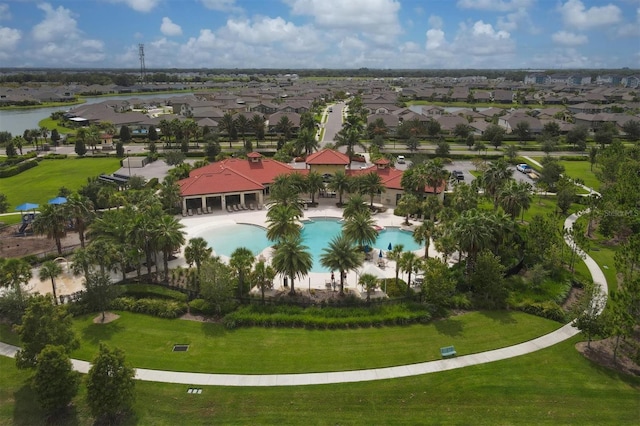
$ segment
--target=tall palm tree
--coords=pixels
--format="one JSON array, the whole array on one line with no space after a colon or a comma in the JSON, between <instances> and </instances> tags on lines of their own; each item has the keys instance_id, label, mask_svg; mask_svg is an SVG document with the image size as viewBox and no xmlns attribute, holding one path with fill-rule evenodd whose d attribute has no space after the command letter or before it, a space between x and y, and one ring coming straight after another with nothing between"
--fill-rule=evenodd
<instances>
[{"instance_id":1,"label":"tall palm tree","mask_svg":"<svg viewBox=\"0 0 640 426\"><path fill-rule=\"evenodd\" d=\"M425 249L424 258L428 260L429 256L428 252L430 245L430 241L434 231L435 225L430 219L425 219L421 225L414 229L413 236L414 240L419 244L425 243Z\"/></svg>"},{"instance_id":2,"label":"tall palm tree","mask_svg":"<svg viewBox=\"0 0 640 426\"><path fill-rule=\"evenodd\" d=\"M219 127L221 131L225 133L229 139L229 146L231 149L232 145L231 142L236 139L237 135L237 131L235 123L233 116L230 112L226 112L219 122Z\"/></svg>"},{"instance_id":3,"label":"tall palm tree","mask_svg":"<svg viewBox=\"0 0 640 426\"><path fill-rule=\"evenodd\" d=\"M202 263L212 255L212 248L208 246L207 242L202 237L197 237L189 240L188 244L185 248L184 252L185 258L190 267L195 264L197 273L196 286L197 284L196 292L199 293L200 283L200 272Z\"/></svg>"},{"instance_id":4,"label":"tall palm tree","mask_svg":"<svg viewBox=\"0 0 640 426\"><path fill-rule=\"evenodd\" d=\"M360 184L362 192L369 195L370 201L370 207L373 208L373 200L376 195L385 191L385 188L382 182L382 178L378 174L374 172L370 172L361 176Z\"/></svg>"},{"instance_id":5,"label":"tall palm tree","mask_svg":"<svg viewBox=\"0 0 640 426\"><path fill-rule=\"evenodd\" d=\"M245 136L250 127L249 122L249 121L246 116L242 114L238 114L238 115L234 121L235 126L243 142L245 141Z\"/></svg>"},{"instance_id":6,"label":"tall palm tree","mask_svg":"<svg viewBox=\"0 0 640 426\"><path fill-rule=\"evenodd\" d=\"M396 263L395 274L395 282L397 286L398 280L400 268L401 267L400 260L404 251L404 244L397 244L391 248L393 249L387 252L387 257Z\"/></svg>"},{"instance_id":7,"label":"tall palm tree","mask_svg":"<svg viewBox=\"0 0 640 426\"><path fill-rule=\"evenodd\" d=\"M163 119L159 121L159 126L161 133L162 137L164 137L165 143L168 146L170 146L171 136L171 128L170 121L166 120L167 119Z\"/></svg>"},{"instance_id":8,"label":"tall palm tree","mask_svg":"<svg viewBox=\"0 0 640 426\"><path fill-rule=\"evenodd\" d=\"M408 273L407 288L407 296L411 296L411 279L412 273L418 271L422 264L421 260L414 252L408 251L409 252L404 252L400 258L400 267L403 271Z\"/></svg>"},{"instance_id":9,"label":"tall palm tree","mask_svg":"<svg viewBox=\"0 0 640 426\"><path fill-rule=\"evenodd\" d=\"M427 217L433 222L435 222L437 216L443 208L443 205L439 198L434 196L427 196L421 204L421 208L425 217Z\"/></svg>"},{"instance_id":10,"label":"tall palm tree","mask_svg":"<svg viewBox=\"0 0 640 426\"><path fill-rule=\"evenodd\" d=\"M301 227L298 220L302 215L301 211L295 205L287 205L277 204L270 207L267 213L267 237L270 241L279 242L288 237L295 236L299 236L301 231Z\"/></svg>"},{"instance_id":11,"label":"tall palm tree","mask_svg":"<svg viewBox=\"0 0 640 426\"><path fill-rule=\"evenodd\" d=\"M343 219L347 220L359 213L370 212L362 195L358 194L352 194L349 199L344 205L343 214Z\"/></svg>"},{"instance_id":12,"label":"tall palm tree","mask_svg":"<svg viewBox=\"0 0 640 426\"><path fill-rule=\"evenodd\" d=\"M353 241L342 234L333 239L329 244L329 246L323 249L323 253L320 258L320 262L323 266L332 270L338 270L340 274L340 294L344 295L344 276L347 271L357 270L364 263L364 257L362 253L359 253L353 245Z\"/></svg>"},{"instance_id":13,"label":"tall palm tree","mask_svg":"<svg viewBox=\"0 0 640 426\"><path fill-rule=\"evenodd\" d=\"M40 281L51 280L54 303L58 304L56 289L55 279L63 273L62 268L58 262L52 261L46 261L41 265L39 272L39 277Z\"/></svg>"},{"instance_id":14,"label":"tall palm tree","mask_svg":"<svg viewBox=\"0 0 640 426\"><path fill-rule=\"evenodd\" d=\"M168 262L170 255L181 247L185 242L184 231L182 231L183 226L174 216L163 214L159 219L155 225L154 238L156 248L163 252L164 281L167 282L169 277Z\"/></svg>"},{"instance_id":15,"label":"tall palm tree","mask_svg":"<svg viewBox=\"0 0 640 426\"><path fill-rule=\"evenodd\" d=\"M401 178L401 185L406 195L407 194L411 194L421 198L423 195L428 182L428 178L426 166L423 164L417 164L404 172Z\"/></svg>"},{"instance_id":16,"label":"tall palm tree","mask_svg":"<svg viewBox=\"0 0 640 426\"><path fill-rule=\"evenodd\" d=\"M180 188L177 182L177 178L172 175L167 175L162 182L160 189L160 197L163 208L166 212L171 213L175 213L177 209L179 213L180 208L179 208L181 199Z\"/></svg>"},{"instance_id":17,"label":"tall palm tree","mask_svg":"<svg viewBox=\"0 0 640 426\"><path fill-rule=\"evenodd\" d=\"M372 219L369 211L358 213L351 217L343 223L342 230L344 236L348 239L362 248L366 246L372 246L375 242L378 236L378 234L375 228L375 221Z\"/></svg>"},{"instance_id":18,"label":"tall palm tree","mask_svg":"<svg viewBox=\"0 0 640 426\"><path fill-rule=\"evenodd\" d=\"M64 209L61 205L46 205L36 217L33 223L33 228L35 233L41 235L45 235L50 239L54 239L56 244L57 250L59 255L62 255L62 245L61 240L66 236L67 224L67 216Z\"/></svg>"},{"instance_id":19,"label":"tall palm tree","mask_svg":"<svg viewBox=\"0 0 640 426\"><path fill-rule=\"evenodd\" d=\"M288 236L279 242L274 254L272 261L272 265L277 272L289 277L291 284L290 295L295 295L294 280L296 277L300 278L308 274L311 269L313 263L312 258L307 246L303 245L301 236Z\"/></svg>"},{"instance_id":20,"label":"tall palm tree","mask_svg":"<svg viewBox=\"0 0 640 426\"><path fill-rule=\"evenodd\" d=\"M513 172L508 167L507 162L503 159L499 159L498 161L492 162L481 178L482 185L486 194L493 202L494 210L497 210L499 202L499 197L500 189L511 177Z\"/></svg>"},{"instance_id":21,"label":"tall palm tree","mask_svg":"<svg viewBox=\"0 0 640 426\"><path fill-rule=\"evenodd\" d=\"M343 199L343 193L348 192L351 184L351 178L342 170L338 170L333 176L328 186L330 190L337 192L339 197L339 204L342 205Z\"/></svg>"},{"instance_id":22,"label":"tall palm tree","mask_svg":"<svg viewBox=\"0 0 640 426\"><path fill-rule=\"evenodd\" d=\"M469 276L474 267L477 254L492 241L491 221L486 214L476 209L472 209L464 212L455 220L452 230L453 234L457 240L461 251L466 252L468 256L467 261L467 275Z\"/></svg>"},{"instance_id":23,"label":"tall palm tree","mask_svg":"<svg viewBox=\"0 0 640 426\"><path fill-rule=\"evenodd\" d=\"M77 193L74 193L69 196L65 205L64 203L64 208L69 216L74 220L74 224L80 240L80 244L83 249L85 246L85 233L94 216L94 207L92 202L86 197Z\"/></svg>"},{"instance_id":24,"label":"tall palm tree","mask_svg":"<svg viewBox=\"0 0 640 426\"><path fill-rule=\"evenodd\" d=\"M362 134L362 128L357 126L353 127L344 127L343 123L343 128L337 133L335 147L338 148L342 147L346 147L346 153L349 158L353 158L355 154L355 147L358 146L365 150L366 150L365 145L361 142Z\"/></svg>"},{"instance_id":25,"label":"tall palm tree","mask_svg":"<svg viewBox=\"0 0 640 426\"><path fill-rule=\"evenodd\" d=\"M315 196L320 190L324 189L324 184L322 175L315 171L311 171L306 177L306 186L308 191L311 196L311 201L315 206Z\"/></svg>"},{"instance_id":26,"label":"tall palm tree","mask_svg":"<svg viewBox=\"0 0 640 426\"><path fill-rule=\"evenodd\" d=\"M254 114L250 121L250 126L255 135L257 142L264 140L265 132L265 122L264 117L258 114ZM259 143L257 143L256 147L259 148Z\"/></svg>"},{"instance_id":27,"label":"tall palm tree","mask_svg":"<svg viewBox=\"0 0 640 426\"><path fill-rule=\"evenodd\" d=\"M283 115L275 125L275 131L280 133L285 143L290 139L294 129L294 125L291 121L287 115Z\"/></svg>"},{"instance_id":28,"label":"tall palm tree","mask_svg":"<svg viewBox=\"0 0 640 426\"><path fill-rule=\"evenodd\" d=\"M527 182L518 182L513 179L509 179L500 189L498 197L499 199L499 204L507 214L508 213L514 221L520 212L524 213L530 206L532 198L532 186Z\"/></svg>"},{"instance_id":29,"label":"tall palm tree","mask_svg":"<svg viewBox=\"0 0 640 426\"><path fill-rule=\"evenodd\" d=\"M449 173L445 170L442 164L441 159L437 158L426 163L425 166L426 182L429 187L433 188L435 194L438 194L438 189L446 180Z\"/></svg>"},{"instance_id":30,"label":"tall palm tree","mask_svg":"<svg viewBox=\"0 0 640 426\"><path fill-rule=\"evenodd\" d=\"M315 137L315 130L303 129L299 133L295 143L295 147L298 155L304 154L307 155L311 154L313 151L318 149L319 144Z\"/></svg>"},{"instance_id":31,"label":"tall palm tree","mask_svg":"<svg viewBox=\"0 0 640 426\"><path fill-rule=\"evenodd\" d=\"M90 267L92 260L89 252L87 248L79 248L74 250L72 258L71 268L74 275L82 275L86 278L88 276L90 271Z\"/></svg>"},{"instance_id":32,"label":"tall palm tree","mask_svg":"<svg viewBox=\"0 0 640 426\"><path fill-rule=\"evenodd\" d=\"M266 264L264 260L260 260L255 264L254 269L251 275L252 279L256 284L260 288L261 292L262 303L265 304L265 289L270 288L273 280L275 276L275 271L272 266Z\"/></svg>"},{"instance_id":33,"label":"tall palm tree","mask_svg":"<svg viewBox=\"0 0 640 426\"><path fill-rule=\"evenodd\" d=\"M231 267L235 269L238 277L238 293L240 300L244 293L244 284L245 278L251 269L255 258L252 252L248 248L242 247L238 247L232 254L229 263Z\"/></svg>"}]
</instances>

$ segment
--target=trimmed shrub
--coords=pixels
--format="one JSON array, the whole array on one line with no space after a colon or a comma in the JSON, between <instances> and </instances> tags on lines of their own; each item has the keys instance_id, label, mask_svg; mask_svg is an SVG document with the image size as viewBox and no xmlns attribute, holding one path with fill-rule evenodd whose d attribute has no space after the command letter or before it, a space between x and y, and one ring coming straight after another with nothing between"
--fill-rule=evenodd
<instances>
[{"instance_id":1,"label":"trimmed shrub","mask_svg":"<svg viewBox=\"0 0 640 426\"><path fill-rule=\"evenodd\" d=\"M178 317L185 313L187 309L186 303L176 301L172 300L154 299L149 298L137 299L129 297L120 297L113 300L108 308L114 310L128 311L150 315L162 318L173 319Z\"/></svg>"},{"instance_id":2,"label":"trimmed shrub","mask_svg":"<svg viewBox=\"0 0 640 426\"><path fill-rule=\"evenodd\" d=\"M0 178L5 178L14 176L19 174L38 165L38 161L24 161L19 163L14 166L7 167L0 170Z\"/></svg>"},{"instance_id":3,"label":"trimmed shrub","mask_svg":"<svg viewBox=\"0 0 640 426\"><path fill-rule=\"evenodd\" d=\"M187 302L187 295L179 291L173 290L159 285L149 284L122 284L121 287L123 292L123 296L126 296L138 299L147 298L152 298L168 300L174 300L182 302Z\"/></svg>"},{"instance_id":4,"label":"trimmed shrub","mask_svg":"<svg viewBox=\"0 0 640 426\"><path fill-rule=\"evenodd\" d=\"M529 300L526 300L513 307L516 309L533 315L534 315L560 322L562 323L566 322L566 314L562 308L557 303L552 301L540 302L533 302Z\"/></svg>"}]
</instances>

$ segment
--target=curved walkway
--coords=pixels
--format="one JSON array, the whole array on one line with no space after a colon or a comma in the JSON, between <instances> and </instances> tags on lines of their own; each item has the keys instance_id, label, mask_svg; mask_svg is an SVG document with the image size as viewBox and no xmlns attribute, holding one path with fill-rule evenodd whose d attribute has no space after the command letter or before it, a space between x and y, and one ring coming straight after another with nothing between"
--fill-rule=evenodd
<instances>
[{"instance_id":1,"label":"curved walkway","mask_svg":"<svg viewBox=\"0 0 640 426\"><path fill-rule=\"evenodd\" d=\"M580 332L570 323L552 332L532 340L511 346L475 354L461 356L454 358L393 367L339 372L255 375L215 374L165 371L136 368L136 379L146 381L205 386L246 386L250 387L315 385L382 380L414 376L449 370L498 361L531 353L554 345L574 336ZM596 262L587 254L578 249L592 276L593 281L606 297L608 292L606 278ZM19 347L0 342L0 355L14 357ZM90 362L72 359L74 370L86 374L90 368ZM570 229L578 218L587 211L568 216L564 224L565 228ZM565 236L565 241L572 249L575 245L570 237Z\"/></svg>"}]
</instances>

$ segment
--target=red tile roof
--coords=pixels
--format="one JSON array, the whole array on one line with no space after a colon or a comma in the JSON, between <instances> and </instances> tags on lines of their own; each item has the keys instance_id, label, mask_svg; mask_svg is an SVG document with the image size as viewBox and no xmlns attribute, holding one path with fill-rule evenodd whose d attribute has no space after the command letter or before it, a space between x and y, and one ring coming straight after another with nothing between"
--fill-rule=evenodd
<instances>
[{"instance_id":1,"label":"red tile roof","mask_svg":"<svg viewBox=\"0 0 640 426\"><path fill-rule=\"evenodd\" d=\"M276 176L300 171L294 169L288 165L271 159L265 158L256 153L248 159L229 158L191 171L189 177L178 182L181 189L181 195L185 196L263 190L264 186L272 183Z\"/></svg>"},{"instance_id":2,"label":"red tile roof","mask_svg":"<svg viewBox=\"0 0 640 426\"><path fill-rule=\"evenodd\" d=\"M350 160L348 156L337 151L329 149L324 149L308 156L305 162L309 165L346 165L350 164Z\"/></svg>"},{"instance_id":3,"label":"red tile roof","mask_svg":"<svg viewBox=\"0 0 640 426\"><path fill-rule=\"evenodd\" d=\"M401 183L403 171L391 167L379 168L376 166L372 166L365 169L353 170L346 171L350 176L356 176L366 174L373 172L377 173L381 178L383 186L388 189L403 190ZM431 187L425 186L425 193L440 193L445 189L446 182L443 182L443 184L437 188L437 192Z\"/></svg>"}]
</instances>

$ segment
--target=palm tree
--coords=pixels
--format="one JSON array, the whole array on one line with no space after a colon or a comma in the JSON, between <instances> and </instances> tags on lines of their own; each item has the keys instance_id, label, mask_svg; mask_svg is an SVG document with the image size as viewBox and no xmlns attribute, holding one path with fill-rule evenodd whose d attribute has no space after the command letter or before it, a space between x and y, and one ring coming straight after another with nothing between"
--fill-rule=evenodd
<instances>
[{"instance_id":1,"label":"palm tree","mask_svg":"<svg viewBox=\"0 0 640 426\"><path fill-rule=\"evenodd\" d=\"M414 253L410 251L403 253L399 261L400 267L403 271L408 273L407 290L407 296L411 296L411 276L413 272L417 272L422 264L419 257Z\"/></svg>"},{"instance_id":2,"label":"palm tree","mask_svg":"<svg viewBox=\"0 0 640 426\"><path fill-rule=\"evenodd\" d=\"M46 261L41 265L39 272L39 277L40 281L51 280L54 303L58 304L57 296L56 291L55 279L63 273L62 268L58 262L52 261Z\"/></svg>"},{"instance_id":3,"label":"palm tree","mask_svg":"<svg viewBox=\"0 0 640 426\"><path fill-rule=\"evenodd\" d=\"M375 223L369 211L365 211L354 215L343 223L342 230L345 237L362 248L374 244L378 236L377 232L374 227Z\"/></svg>"},{"instance_id":4,"label":"palm tree","mask_svg":"<svg viewBox=\"0 0 640 426\"><path fill-rule=\"evenodd\" d=\"M267 213L267 237L270 241L279 242L288 237L295 236L299 236L301 231L301 227L298 220L302 215L301 211L295 205L289 205L277 204L270 207Z\"/></svg>"},{"instance_id":5,"label":"palm tree","mask_svg":"<svg viewBox=\"0 0 640 426\"><path fill-rule=\"evenodd\" d=\"M376 195L385 191L385 188L382 182L382 178L378 174L374 172L369 173L365 174L360 177L360 188L362 192L369 195L370 199L370 207L373 208L373 202L375 195Z\"/></svg>"},{"instance_id":6,"label":"palm tree","mask_svg":"<svg viewBox=\"0 0 640 426\"><path fill-rule=\"evenodd\" d=\"M432 196L427 196L421 204L421 208L425 217L429 217L432 222L435 222L436 216L443 210L443 205L441 201L438 197Z\"/></svg>"},{"instance_id":7,"label":"palm tree","mask_svg":"<svg viewBox=\"0 0 640 426\"><path fill-rule=\"evenodd\" d=\"M230 260L229 265L236 270L238 277L238 289L239 299L241 299L244 293L244 285L245 277L251 268L255 259L253 253L248 248L242 247L238 247L232 254Z\"/></svg>"},{"instance_id":8,"label":"palm tree","mask_svg":"<svg viewBox=\"0 0 640 426\"><path fill-rule=\"evenodd\" d=\"M4 259L0 258L0 286L7 287L13 287L18 298L22 301L22 295L21 284L27 284L32 277L31 267L26 260L19 258L14 258Z\"/></svg>"},{"instance_id":9,"label":"palm tree","mask_svg":"<svg viewBox=\"0 0 640 426\"><path fill-rule=\"evenodd\" d=\"M252 273L252 279L260 289L261 293L262 303L265 303L265 288L271 288L272 282L275 276L275 271L272 266L266 264L264 260L260 260L255 264L254 269Z\"/></svg>"},{"instance_id":10,"label":"palm tree","mask_svg":"<svg viewBox=\"0 0 640 426\"><path fill-rule=\"evenodd\" d=\"M337 148L342 147L346 147L346 153L350 159L354 157L355 153L355 147L358 146L365 150L367 150L365 146L361 141L362 131L361 127L344 127L343 123L343 129L338 132L336 136L336 140L335 147Z\"/></svg>"},{"instance_id":11,"label":"palm tree","mask_svg":"<svg viewBox=\"0 0 640 426\"><path fill-rule=\"evenodd\" d=\"M172 175L167 175L162 182L160 189L160 196L163 208L166 212L170 213L174 213L177 209L179 213L179 207L181 199L180 188L177 182L177 178Z\"/></svg>"},{"instance_id":12,"label":"palm tree","mask_svg":"<svg viewBox=\"0 0 640 426\"><path fill-rule=\"evenodd\" d=\"M434 194L438 194L438 189L446 180L449 173L445 170L442 164L441 159L438 158L428 162L425 165L426 184L434 190Z\"/></svg>"},{"instance_id":13,"label":"palm tree","mask_svg":"<svg viewBox=\"0 0 640 426\"><path fill-rule=\"evenodd\" d=\"M290 139L293 132L294 126L288 116L283 115L276 124L275 127L276 132L280 133L285 143Z\"/></svg>"},{"instance_id":14,"label":"palm tree","mask_svg":"<svg viewBox=\"0 0 640 426\"><path fill-rule=\"evenodd\" d=\"M65 205L64 203L64 208L69 216L74 220L74 224L80 240L80 244L83 249L85 246L85 233L94 216L94 204L86 197L77 193L74 193L69 196Z\"/></svg>"},{"instance_id":15,"label":"palm tree","mask_svg":"<svg viewBox=\"0 0 640 426\"><path fill-rule=\"evenodd\" d=\"M50 239L54 239L56 244L57 250L59 255L62 255L62 245L61 240L66 234L68 218L63 207L59 205L46 205L36 217L33 223L33 228L35 233L41 235L45 235Z\"/></svg>"},{"instance_id":16,"label":"palm tree","mask_svg":"<svg viewBox=\"0 0 640 426\"><path fill-rule=\"evenodd\" d=\"M414 240L419 244L425 243L425 249L424 258L428 260L429 256L428 252L430 245L430 241L435 227L434 223L430 220L426 218L421 225L414 229L413 236Z\"/></svg>"},{"instance_id":17,"label":"palm tree","mask_svg":"<svg viewBox=\"0 0 640 426\"><path fill-rule=\"evenodd\" d=\"M291 286L290 295L295 295L294 280L295 277L301 277L307 275L311 269L313 263L312 258L307 246L303 246L301 236L288 236L279 242L274 254L272 261L272 265L276 271L290 278Z\"/></svg>"},{"instance_id":18,"label":"palm tree","mask_svg":"<svg viewBox=\"0 0 640 426\"><path fill-rule=\"evenodd\" d=\"M453 225L452 232L454 236L457 240L461 251L466 252L468 256L467 263L467 275L469 276L474 267L476 255L492 241L492 234L488 217L482 212L476 209L472 209L464 212L456 219Z\"/></svg>"},{"instance_id":19,"label":"palm tree","mask_svg":"<svg viewBox=\"0 0 640 426\"><path fill-rule=\"evenodd\" d=\"M524 216L525 211L528 210L531 204L533 187L527 182L517 182L514 180L509 180L501 190L499 196L500 200L499 202L505 212L511 215L511 216L514 221L516 217L520 212ZM520 220L523 221L523 216Z\"/></svg>"},{"instance_id":20,"label":"palm tree","mask_svg":"<svg viewBox=\"0 0 640 426\"><path fill-rule=\"evenodd\" d=\"M243 143L245 140L245 136L246 132L250 129L249 121L246 116L242 114L238 114L237 118L234 121L235 126L242 139Z\"/></svg>"},{"instance_id":21,"label":"palm tree","mask_svg":"<svg viewBox=\"0 0 640 426\"><path fill-rule=\"evenodd\" d=\"M199 293L200 283L200 272L202 263L212 255L212 249L203 238L197 237L189 240L188 244L185 248L184 253L185 259L190 267L195 263L197 274L196 286L197 284L196 292Z\"/></svg>"},{"instance_id":22,"label":"palm tree","mask_svg":"<svg viewBox=\"0 0 640 426\"><path fill-rule=\"evenodd\" d=\"M378 280L376 276L372 274L365 273L360 276L359 280L359 284L366 290L367 296L366 301L370 303L370 294L373 289L374 291L378 284Z\"/></svg>"},{"instance_id":23,"label":"palm tree","mask_svg":"<svg viewBox=\"0 0 640 426\"><path fill-rule=\"evenodd\" d=\"M161 134L164 138L166 146L170 146L171 136L171 126L169 121L165 119L161 119L159 123L159 127L161 131Z\"/></svg>"},{"instance_id":24,"label":"palm tree","mask_svg":"<svg viewBox=\"0 0 640 426\"><path fill-rule=\"evenodd\" d=\"M397 286L398 280L400 268L401 267L400 260L404 251L404 244L397 244L391 248L393 249L387 252L387 257L396 263L395 274L395 282Z\"/></svg>"},{"instance_id":25,"label":"palm tree","mask_svg":"<svg viewBox=\"0 0 640 426\"><path fill-rule=\"evenodd\" d=\"M251 119L249 124L255 135L258 142L264 139L265 131L265 122L264 117L258 114L254 114ZM257 143L257 148L259 148L259 143Z\"/></svg>"},{"instance_id":26,"label":"palm tree","mask_svg":"<svg viewBox=\"0 0 640 426\"><path fill-rule=\"evenodd\" d=\"M236 139L237 132L236 127L235 121L232 114L230 112L226 112L219 122L219 128L222 132L226 133L229 140L229 148L233 147L232 146L231 142Z\"/></svg>"},{"instance_id":27,"label":"palm tree","mask_svg":"<svg viewBox=\"0 0 640 426\"><path fill-rule=\"evenodd\" d=\"M362 195L358 194L352 194L349 199L344 205L343 214L343 219L347 220L359 213L370 212Z\"/></svg>"},{"instance_id":28,"label":"palm tree","mask_svg":"<svg viewBox=\"0 0 640 426\"><path fill-rule=\"evenodd\" d=\"M503 158L494 162L492 162L481 178L482 184L488 197L492 199L495 211L498 207L500 189L512 175L512 170L508 169L508 164Z\"/></svg>"},{"instance_id":29,"label":"palm tree","mask_svg":"<svg viewBox=\"0 0 640 426\"><path fill-rule=\"evenodd\" d=\"M397 204L397 209L399 214L403 214L405 217L405 225L410 225L409 216L417 210L419 203L418 198L414 195L410 193L404 193L400 199Z\"/></svg>"},{"instance_id":30,"label":"palm tree","mask_svg":"<svg viewBox=\"0 0 640 426\"><path fill-rule=\"evenodd\" d=\"M74 275L84 275L84 277L88 277L90 270L89 270L92 260L89 251L85 248L79 248L74 250L72 258L71 269Z\"/></svg>"},{"instance_id":31,"label":"palm tree","mask_svg":"<svg viewBox=\"0 0 640 426\"><path fill-rule=\"evenodd\" d=\"M295 143L295 147L298 155L303 154L308 155L318 148L319 144L315 137L315 130L304 129L299 132L298 137Z\"/></svg>"},{"instance_id":32,"label":"palm tree","mask_svg":"<svg viewBox=\"0 0 640 426\"><path fill-rule=\"evenodd\" d=\"M323 189L324 189L324 184L322 175L315 171L311 171L306 177L306 186L308 191L311 196L311 201L315 206L315 197L316 193Z\"/></svg>"},{"instance_id":33,"label":"palm tree","mask_svg":"<svg viewBox=\"0 0 640 426\"><path fill-rule=\"evenodd\" d=\"M320 258L320 262L323 266L332 270L338 270L340 274L340 295L344 295L344 276L347 271L356 270L363 264L364 260L362 253L359 253L353 245L353 241L341 233L330 242L328 247L323 249L323 253Z\"/></svg>"},{"instance_id":34,"label":"palm tree","mask_svg":"<svg viewBox=\"0 0 640 426\"><path fill-rule=\"evenodd\" d=\"M339 196L339 204L342 205L343 196L344 192L348 191L350 187L351 178L346 175L345 171L339 169L333 176L328 186L330 190L337 192Z\"/></svg>"},{"instance_id":35,"label":"palm tree","mask_svg":"<svg viewBox=\"0 0 640 426\"><path fill-rule=\"evenodd\" d=\"M405 171L401 178L401 185L406 195L407 194L411 194L417 196L422 197L428 182L428 178L426 166L423 164L418 164Z\"/></svg>"},{"instance_id":36,"label":"palm tree","mask_svg":"<svg viewBox=\"0 0 640 426\"><path fill-rule=\"evenodd\" d=\"M170 255L181 247L185 242L184 232L181 229L185 227L174 217L166 214L161 216L156 224L156 228L154 234L155 245L163 254L164 280L166 283L169 277L168 262Z\"/></svg>"}]
</instances>

